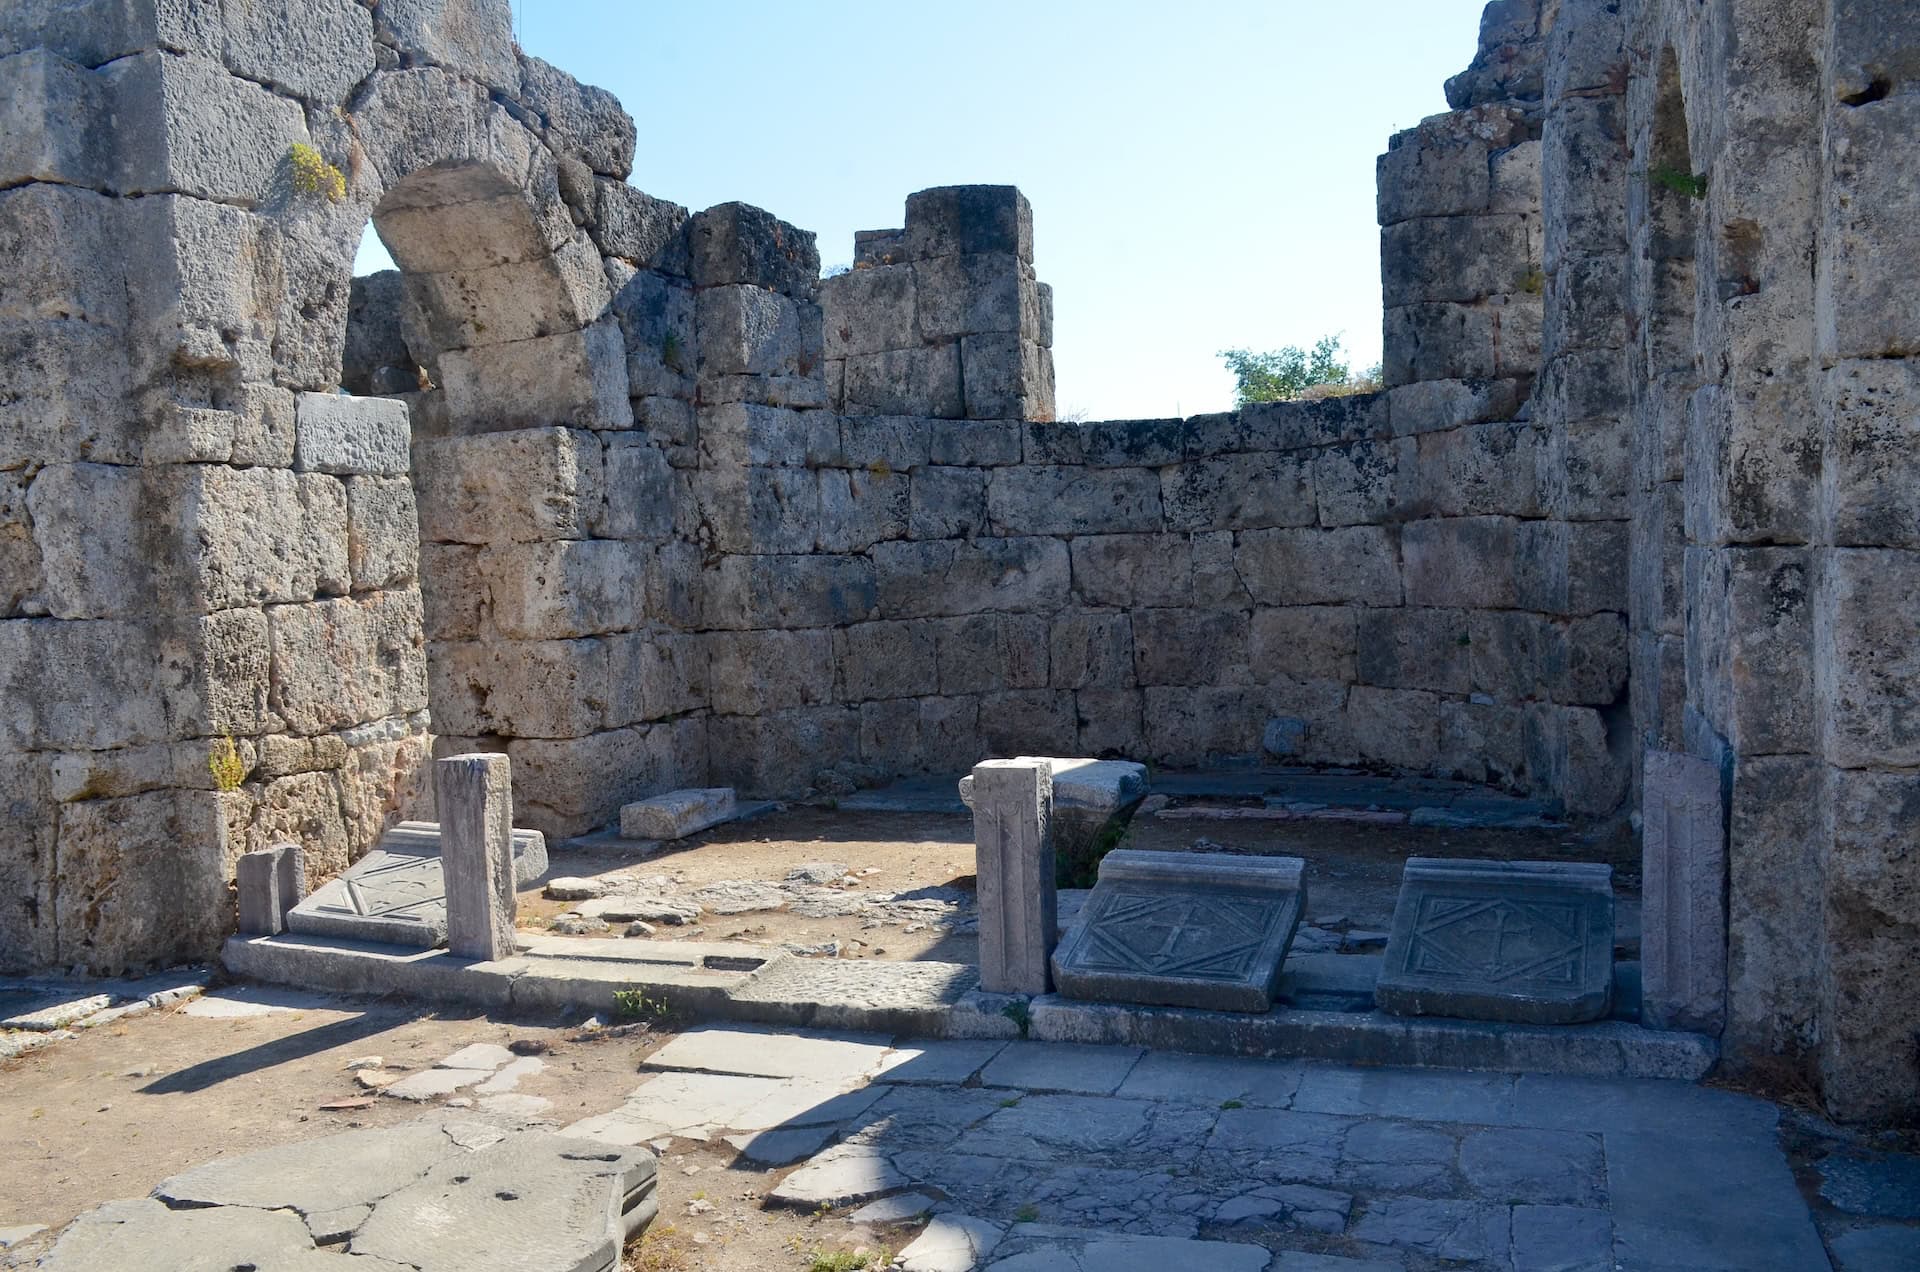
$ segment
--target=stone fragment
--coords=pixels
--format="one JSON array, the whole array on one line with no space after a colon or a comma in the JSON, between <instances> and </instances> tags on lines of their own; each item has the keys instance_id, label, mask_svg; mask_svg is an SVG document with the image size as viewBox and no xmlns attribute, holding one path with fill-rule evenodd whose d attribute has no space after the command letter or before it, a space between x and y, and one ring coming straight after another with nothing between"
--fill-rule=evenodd
<instances>
[{"instance_id":1,"label":"stone fragment","mask_svg":"<svg viewBox=\"0 0 1920 1272\"><path fill-rule=\"evenodd\" d=\"M1611 1007L1614 912L1610 866L1589 863L1491 862L1408 858L1376 996L1380 1008L1400 1015L1441 1015L1542 1024L1572 1023L1603 1018Z\"/></svg>"},{"instance_id":2,"label":"stone fragment","mask_svg":"<svg viewBox=\"0 0 1920 1272\"><path fill-rule=\"evenodd\" d=\"M441 860L445 879L449 950L457 957L491 961L508 956L514 949L515 882L512 855L510 762L506 755L470 754L439 759L434 766L435 801L441 820Z\"/></svg>"},{"instance_id":3,"label":"stone fragment","mask_svg":"<svg viewBox=\"0 0 1920 1272\"><path fill-rule=\"evenodd\" d=\"M933 1218L919 1236L896 1256L897 1266L905 1272L972 1272L983 1265L1000 1241L1004 1230L1001 1225L963 1215L940 1215Z\"/></svg>"},{"instance_id":4,"label":"stone fragment","mask_svg":"<svg viewBox=\"0 0 1920 1272\"><path fill-rule=\"evenodd\" d=\"M777 1204L806 1209L840 1206L878 1196L906 1187L911 1181L896 1168L888 1157L875 1149L852 1145L840 1145L818 1154L769 1193L767 1199Z\"/></svg>"},{"instance_id":5,"label":"stone fragment","mask_svg":"<svg viewBox=\"0 0 1920 1272\"><path fill-rule=\"evenodd\" d=\"M114 997L105 993L71 998L52 1005L13 1015L0 1020L0 1029L47 1033L64 1030L89 1016L111 1007Z\"/></svg>"},{"instance_id":6,"label":"stone fragment","mask_svg":"<svg viewBox=\"0 0 1920 1272\"><path fill-rule=\"evenodd\" d=\"M514 1055L507 1047L488 1043L474 1043L461 1048L438 1063L435 1067L444 1068L493 1070L514 1061Z\"/></svg>"},{"instance_id":7,"label":"stone fragment","mask_svg":"<svg viewBox=\"0 0 1920 1272\"><path fill-rule=\"evenodd\" d=\"M1081 866L1089 874L1098 859L1098 849L1115 841L1148 793L1147 766L1131 761L1022 756L1020 760L1048 764L1053 778L1053 836L1057 863L1079 876ZM959 782L961 801L972 807L973 779L970 775Z\"/></svg>"},{"instance_id":8,"label":"stone fragment","mask_svg":"<svg viewBox=\"0 0 1920 1272\"><path fill-rule=\"evenodd\" d=\"M1270 1011L1280 971L1305 903L1304 860L1291 857L1237 857L1214 853L1168 853L1118 849L1101 859L1098 881L1083 910L1081 921L1053 957L1054 980L1063 994L1076 998L1254 1012Z\"/></svg>"},{"instance_id":9,"label":"stone fragment","mask_svg":"<svg viewBox=\"0 0 1920 1272\"><path fill-rule=\"evenodd\" d=\"M400 1099L415 1102L426 1102L478 1084L490 1076L490 1070L437 1067L413 1074L384 1086L381 1093Z\"/></svg>"},{"instance_id":10,"label":"stone fragment","mask_svg":"<svg viewBox=\"0 0 1920 1272\"><path fill-rule=\"evenodd\" d=\"M1050 988L1048 960L1057 939L1055 852L1052 836L1052 769L1047 760L988 760L973 768L971 790L975 833L981 988L989 992L1042 994Z\"/></svg>"},{"instance_id":11,"label":"stone fragment","mask_svg":"<svg viewBox=\"0 0 1920 1272\"><path fill-rule=\"evenodd\" d=\"M738 1151L742 1159L767 1168L783 1167L813 1155L833 1141L837 1133L833 1126L780 1128L758 1132L726 1135L726 1142Z\"/></svg>"},{"instance_id":12,"label":"stone fragment","mask_svg":"<svg viewBox=\"0 0 1920 1272\"><path fill-rule=\"evenodd\" d=\"M305 896L305 874L302 851L298 844L284 843L243 854L235 863L240 933L274 936L286 929L288 912Z\"/></svg>"},{"instance_id":13,"label":"stone fragment","mask_svg":"<svg viewBox=\"0 0 1920 1272\"><path fill-rule=\"evenodd\" d=\"M736 809L735 791L730 786L676 791L623 805L620 816L620 830L623 838L669 841L686 837L731 819Z\"/></svg>"},{"instance_id":14,"label":"stone fragment","mask_svg":"<svg viewBox=\"0 0 1920 1272\"><path fill-rule=\"evenodd\" d=\"M1642 841L1643 875L1641 928L1642 1020L1649 1025L1718 1034L1726 1022L1727 965L1726 842L1719 766L1678 752L1648 752L1644 765Z\"/></svg>"},{"instance_id":15,"label":"stone fragment","mask_svg":"<svg viewBox=\"0 0 1920 1272\"><path fill-rule=\"evenodd\" d=\"M120 1272L163 1267L192 1269L196 1272L245 1267L264 1269L306 1267L294 1261L314 1250L306 1224L294 1211L226 1207L174 1210L151 1198L110 1202L79 1217L38 1265L53 1272ZM367 1272L392 1272L398 1265L376 1266Z\"/></svg>"}]
</instances>

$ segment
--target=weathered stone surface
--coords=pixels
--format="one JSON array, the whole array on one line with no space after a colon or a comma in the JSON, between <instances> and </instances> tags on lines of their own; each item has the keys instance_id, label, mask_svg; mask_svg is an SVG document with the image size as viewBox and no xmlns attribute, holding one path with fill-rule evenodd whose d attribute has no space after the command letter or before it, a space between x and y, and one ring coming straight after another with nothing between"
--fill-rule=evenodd
<instances>
[{"instance_id":1,"label":"weathered stone surface","mask_svg":"<svg viewBox=\"0 0 1920 1272\"><path fill-rule=\"evenodd\" d=\"M245 853L235 863L240 933L273 936L286 929L287 913L303 899L306 890L305 871L300 847L295 844L281 844L265 849Z\"/></svg>"},{"instance_id":2,"label":"weathered stone surface","mask_svg":"<svg viewBox=\"0 0 1920 1272\"><path fill-rule=\"evenodd\" d=\"M228 73L217 62L197 56L147 52L117 61L103 71L116 101L116 118L121 128L115 186L123 194L177 192L248 207L265 201L292 145L309 141L300 105Z\"/></svg>"},{"instance_id":3,"label":"weathered stone surface","mask_svg":"<svg viewBox=\"0 0 1920 1272\"><path fill-rule=\"evenodd\" d=\"M1213 853L1154 853L1119 848L1101 858L1098 881L1076 927L1053 957L1054 978L1062 994L1077 998L1259 1012L1270 1010L1280 970L1305 903L1304 862L1297 858L1236 858Z\"/></svg>"},{"instance_id":4,"label":"weathered stone surface","mask_svg":"<svg viewBox=\"0 0 1920 1272\"><path fill-rule=\"evenodd\" d=\"M620 812L621 836L632 839L675 840L689 836L731 819L735 814L735 797L732 788L721 788L676 791L624 805Z\"/></svg>"},{"instance_id":5,"label":"weathered stone surface","mask_svg":"<svg viewBox=\"0 0 1920 1272\"><path fill-rule=\"evenodd\" d=\"M1720 772L1715 765L1685 754L1649 751L1643 769L1643 897L1641 921L1642 1019L1651 1025L1718 1033L1726 1022L1727 959L1726 848Z\"/></svg>"},{"instance_id":6,"label":"weathered stone surface","mask_svg":"<svg viewBox=\"0 0 1920 1272\"><path fill-rule=\"evenodd\" d=\"M447 934L446 892L438 823L409 821L398 824L381 837L379 845L335 879L324 884L287 913L287 927L294 932L432 949L445 941ZM522 884L546 872L545 838L537 831L515 829L512 836L515 881Z\"/></svg>"},{"instance_id":7,"label":"weathered stone surface","mask_svg":"<svg viewBox=\"0 0 1920 1272\"><path fill-rule=\"evenodd\" d=\"M456 956L488 962L505 957L514 950L515 883L511 839L512 804L509 756L498 754L471 754L437 759L434 768L435 804L441 820L441 861L445 886L449 950Z\"/></svg>"},{"instance_id":8,"label":"weathered stone surface","mask_svg":"<svg viewBox=\"0 0 1920 1272\"><path fill-rule=\"evenodd\" d=\"M989 992L1043 994L1049 987L1049 957L1057 939L1054 847L1051 825L1053 804L1051 764L1045 760L985 761L972 769L972 798L976 840L977 891L980 914L981 987Z\"/></svg>"},{"instance_id":9,"label":"weathered stone surface","mask_svg":"<svg viewBox=\"0 0 1920 1272\"><path fill-rule=\"evenodd\" d=\"M1375 1000L1383 1009L1403 1015L1433 1014L1540 1023L1565 1023L1602 1018L1610 1007L1612 990L1613 902L1610 867L1584 864L1444 861L1409 857Z\"/></svg>"}]
</instances>

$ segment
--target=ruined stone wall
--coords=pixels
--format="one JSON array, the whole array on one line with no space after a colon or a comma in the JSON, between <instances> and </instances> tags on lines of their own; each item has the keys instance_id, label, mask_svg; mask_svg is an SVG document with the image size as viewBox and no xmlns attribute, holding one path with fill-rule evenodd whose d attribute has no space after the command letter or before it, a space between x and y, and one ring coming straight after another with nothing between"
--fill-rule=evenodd
<instances>
[{"instance_id":1,"label":"ruined stone wall","mask_svg":"<svg viewBox=\"0 0 1920 1272\"><path fill-rule=\"evenodd\" d=\"M672 607L660 499L670 451L691 438L692 385L644 330L693 270L672 255L685 215L625 186L635 132L615 101L516 51L506 4L330 0L241 5L152 0L30 0L0 15L0 231L14 265L1 285L0 422L0 788L15 835L0 853L0 965L117 968L204 954L229 924L232 857L273 840L299 840L318 875L339 869L419 800L430 728L512 750L532 822L607 815L623 793L704 774L704 739L667 723L682 707L641 693L642 674L613 672L617 655L639 663ZM401 266L406 358L382 360L381 391L405 390L402 402L340 395L351 259L370 214ZM225 780L214 770L230 739L236 764Z\"/></svg>"},{"instance_id":2,"label":"ruined stone wall","mask_svg":"<svg viewBox=\"0 0 1920 1272\"><path fill-rule=\"evenodd\" d=\"M1920 408L1907 363L1919 348L1896 291L1911 288L1920 253L1902 170L1912 165L1914 48L1920 48L1920 18L1909 6L1844 0L1812 6L1764 0L1698 6L1648 2L1623 5L1627 83L1630 376L1635 436L1634 531L1635 727L1644 744L1687 750L1722 767L1729 832L1727 1058L1739 1067L1816 1079L1831 1109L1847 1117L1909 1116L1920 1103L1920 996L1910 980L1920 883L1910 846L1914 754L1903 742L1914 677L1902 651L1913 645L1903 515L1910 481L1911 424Z\"/></svg>"}]
</instances>

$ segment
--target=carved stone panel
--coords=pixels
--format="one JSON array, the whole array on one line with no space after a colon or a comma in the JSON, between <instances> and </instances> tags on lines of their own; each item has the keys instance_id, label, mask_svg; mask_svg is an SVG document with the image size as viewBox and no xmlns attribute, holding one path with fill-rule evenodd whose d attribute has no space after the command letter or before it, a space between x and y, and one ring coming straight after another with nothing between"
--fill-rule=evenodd
<instances>
[{"instance_id":1,"label":"carved stone panel","mask_svg":"<svg viewBox=\"0 0 1920 1272\"><path fill-rule=\"evenodd\" d=\"M428 948L442 945L447 939L446 885L439 853L439 824L404 821L387 832L378 846L340 876L322 885L287 913L287 929L296 933ZM541 832L516 828L513 832L515 875L520 884L545 872L546 850Z\"/></svg>"},{"instance_id":2,"label":"carved stone panel","mask_svg":"<svg viewBox=\"0 0 1920 1272\"><path fill-rule=\"evenodd\" d=\"M1098 881L1084 907L1080 922L1054 955L1054 979L1060 993L1077 998L1253 1012L1270 1011L1278 975L1304 906L1304 862L1298 858L1252 858L1217 854L1123 850L1110 851L1101 862Z\"/></svg>"},{"instance_id":3,"label":"carved stone panel","mask_svg":"<svg viewBox=\"0 0 1920 1272\"><path fill-rule=\"evenodd\" d=\"M1610 866L1584 863L1494 862L1410 858L1407 862L1375 1000L1382 1009L1402 1015L1434 1015L1534 1023L1569 1023L1604 1018L1611 1005L1614 916Z\"/></svg>"}]
</instances>

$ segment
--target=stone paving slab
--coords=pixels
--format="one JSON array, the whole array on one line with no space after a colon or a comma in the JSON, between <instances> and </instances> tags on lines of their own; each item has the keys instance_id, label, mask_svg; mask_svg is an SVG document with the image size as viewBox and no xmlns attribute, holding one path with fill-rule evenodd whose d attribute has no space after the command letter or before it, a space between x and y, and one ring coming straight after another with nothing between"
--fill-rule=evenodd
<instances>
[{"instance_id":1,"label":"stone paving slab","mask_svg":"<svg viewBox=\"0 0 1920 1272\"><path fill-rule=\"evenodd\" d=\"M645 1069L674 1069L756 1076L842 1081L868 1078L878 1070L893 1044L886 1036L828 1035L716 1026L696 1028L678 1035L642 1062Z\"/></svg>"},{"instance_id":2,"label":"stone paving slab","mask_svg":"<svg viewBox=\"0 0 1920 1272\"><path fill-rule=\"evenodd\" d=\"M1300 1063L1284 1060L1261 1060L1148 1051L1131 1070L1115 1094L1124 1099L1171 1100L1195 1103L1290 1107L1306 1069Z\"/></svg>"},{"instance_id":3,"label":"stone paving slab","mask_svg":"<svg viewBox=\"0 0 1920 1272\"><path fill-rule=\"evenodd\" d=\"M1669 1133L1610 1133L1605 1136L1608 1193L1614 1225L1616 1266L1623 1272L1664 1272L1679 1267L1711 1272L1738 1269L1823 1269L1829 1266L1822 1244L1779 1146L1770 1139L1748 1136L1709 1142Z\"/></svg>"},{"instance_id":4,"label":"stone paving slab","mask_svg":"<svg viewBox=\"0 0 1920 1272\"><path fill-rule=\"evenodd\" d=\"M1263 1013L1271 1008L1281 967L1305 906L1304 860L1296 857L1248 858L1215 853L1177 853L1114 849L1100 861L1098 880L1076 926L1052 956L1053 978L1061 994L1072 998Z\"/></svg>"},{"instance_id":5,"label":"stone paving slab","mask_svg":"<svg viewBox=\"0 0 1920 1272\"><path fill-rule=\"evenodd\" d=\"M1609 1014L1613 981L1614 920L1611 867L1602 864L1555 862L1497 862L1415 857L1407 859L1375 999L1382 1009L1401 1015L1438 1015L1478 1020L1560 1025L1596 1020Z\"/></svg>"},{"instance_id":6,"label":"stone paving slab","mask_svg":"<svg viewBox=\"0 0 1920 1272\"><path fill-rule=\"evenodd\" d=\"M953 1040L919 1042L901 1046L887 1054L873 1080L886 1083L942 1085L963 1085L999 1054L1007 1044L1001 1041L986 1040L980 1041Z\"/></svg>"},{"instance_id":7,"label":"stone paving slab","mask_svg":"<svg viewBox=\"0 0 1920 1272\"><path fill-rule=\"evenodd\" d=\"M1031 1042L1009 1042L981 1073L983 1085L1048 1091L1108 1094L1116 1091L1145 1052L1137 1047L1074 1046L1047 1045Z\"/></svg>"}]
</instances>

